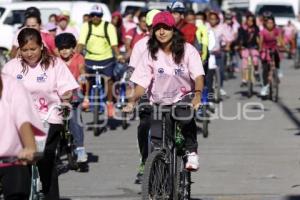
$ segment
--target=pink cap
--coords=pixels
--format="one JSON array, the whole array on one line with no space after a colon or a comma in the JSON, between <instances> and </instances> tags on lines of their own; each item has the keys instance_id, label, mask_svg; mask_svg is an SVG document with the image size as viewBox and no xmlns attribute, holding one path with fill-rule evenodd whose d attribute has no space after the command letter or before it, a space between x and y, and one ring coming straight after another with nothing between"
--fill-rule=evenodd
<instances>
[{"instance_id":1,"label":"pink cap","mask_svg":"<svg viewBox=\"0 0 300 200\"><path fill-rule=\"evenodd\" d=\"M152 26L153 28L159 24L163 24L170 27L174 27L175 25L175 20L171 13L167 11L162 11L164 12L157 13L154 18L153 21Z\"/></svg>"}]
</instances>

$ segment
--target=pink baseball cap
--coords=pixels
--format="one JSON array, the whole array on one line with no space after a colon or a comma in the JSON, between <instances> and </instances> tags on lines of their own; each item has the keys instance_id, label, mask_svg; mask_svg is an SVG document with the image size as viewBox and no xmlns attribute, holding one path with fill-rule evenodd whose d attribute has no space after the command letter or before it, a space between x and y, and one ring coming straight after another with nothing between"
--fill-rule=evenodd
<instances>
[{"instance_id":1,"label":"pink baseball cap","mask_svg":"<svg viewBox=\"0 0 300 200\"><path fill-rule=\"evenodd\" d=\"M175 25L175 20L171 13L167 11L162 11L164 12L157 13L153 19L152 26L153 28L159 24L163 24L169 27L174 27Z\"/></svg>"}]
</instances>

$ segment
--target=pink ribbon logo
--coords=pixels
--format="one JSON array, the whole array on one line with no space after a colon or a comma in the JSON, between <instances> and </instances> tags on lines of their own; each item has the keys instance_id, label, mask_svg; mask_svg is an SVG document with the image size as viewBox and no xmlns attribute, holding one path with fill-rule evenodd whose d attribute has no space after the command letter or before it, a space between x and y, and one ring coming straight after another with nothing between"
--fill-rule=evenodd
<instances>
[{"instance_id":1,"label":"pink ribbon logo","mask_svg":"<svg viewBox=\"0 0 300 200\"><path fill-rule=\"evenodd\" d=\"M39 110L45 110L43 111L48 112L48 106L46 101L45 98L40 98L39 101L40 105Z\"/></svg>"}]
</instances>

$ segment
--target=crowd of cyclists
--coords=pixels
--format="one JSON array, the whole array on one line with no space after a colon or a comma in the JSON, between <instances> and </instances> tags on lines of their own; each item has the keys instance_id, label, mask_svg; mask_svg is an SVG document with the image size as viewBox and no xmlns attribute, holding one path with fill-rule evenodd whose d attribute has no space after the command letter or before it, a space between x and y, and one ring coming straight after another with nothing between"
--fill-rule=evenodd
<instances>
[{"instance_id":1,"label":"crowd of cyclists","mask_svg":"<svg viewBox=\"0 0 300 200\"><path fill-rule=\"evenodd\" d=\"M234 12L224 12L207 9L196 13L179 1L174 1L165 11L140 9L127 11L124 15L117 11L113 12L111 22L102 21L103 12L100 5L95 4L89 13L83 16L83 24L78 31L70 19L70 14L66 10L59 15L51 14L48 22L42 22L40 11L33 6L26 10L24 24L17 32L9 55L10 59L2 68L0 78L0 127L5 131L0 134L0 157L17 156L21 161L9 164L0 163L0 181L5 199L28 199L30 191L30 172L24 165L33 163L36 150L34 143L34 135L45 135L47 139L43 158L37 161L45 199L59 199L58 175L55 161L56 151L62 129L62 117L59 110L49 117L50 128L47 133L41 123L51 107L64 103L72 103L70 129L73 135L76 148L77 162L87 162L87 156L84 144L84 133L79 110L90 111L90 88L94 85L93 70L85 66L106 66L101 72L107 87L106 94L107 118L114 118L116 98L113 89L113 84L121 77L124 70L130 70L132 74L130 80L136 87L128 89L128 103L122 112L132 112L138 103L151 102L139 111L139 124L137 130L138 143L141 160L136 178L136 183L141 183L145 164L148 154L148 135L151 125L152 112L148 105L174 105L186 94L193 91L192 107L196 110L200 107L202 92L206 86L210 94L214 92L212 79L217 72L220 77L220 95L226 96L226 86L227 74L241 72L241 87L246 86L247 78L248 56L253 56L254 74L256 81L262 80L261 96L268 95L269 51L275 52L275 64L281 79L280 61L283 56L282 51L287 51L290 56L295 56L297 31L290 21L285 27L277 27L273 14L268 12L258 17L249 12L241 16ZM182 126L187 152L186 170L195 171L199 169L197 135L197 128L194 120ZM209 98L209 105L213 107L215 99ZM231 62L231 68L226 67L229 58Z\"/></svg>"}]
</instances>

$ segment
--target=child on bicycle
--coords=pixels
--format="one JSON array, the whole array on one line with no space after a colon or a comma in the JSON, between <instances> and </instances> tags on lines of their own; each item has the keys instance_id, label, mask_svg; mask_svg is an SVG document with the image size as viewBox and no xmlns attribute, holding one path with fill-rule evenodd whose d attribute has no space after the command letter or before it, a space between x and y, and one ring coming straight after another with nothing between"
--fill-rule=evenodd
<instances>
[{"instance_id":1,"label":"child on bicycle","mask_svg":"<svg viewBox=\"0 0 300 200\"><path fill-rule=\"evenodd\" d=\"M275 20L273 16L268 16L266 17L265 18L265 25L264 29L260 31L259 48L261 53L261 57L263 70L263 86L260 93L261 96L267 96L268 94L269 88L268 79L270 68L270 64L271 60L270 51L274 51L274 57L275 67L280 70L280 58L278 50L278 48L283 47L284 47L284 44L281 30L276 26ZM279 70L279 75L278 73L279 78L282 77L282 74Z\"/></svg>"},{"instance_id":2,"label":"child on bicycle","mask_svg":"<svg viewBox=\"0 0 300 200\"><path fill-rule=\"evenodd\" d=\"M36 150L36 146L34 136L36 134L44 135L42 125L37 113L34 108L29 94L22 84L17 81L12 77L6 74L0 72L0 125L1 129L0 136L0 158L11 157L16 157L22 161L14 163L0 163L0 185L2 185L4 199L9 200L17 199L20 200L26 200L29 198L31 177L29 169L26 165L33 161Z\"/></svg>"},{"instance_id":3,"label":"child on bicycle","mask_svg":"<svg viewBox=\"0 0 300 200\"><path fill-rule=\"evenodd\" d=\"M85 91L83 102L82 101L82 95L80 96L79 90L74 91L73 96L73 112L72 117L70 120L70 128L72 135L73 133L74 140L76 147L77 162L87 162L87 155L84 146L84 134L83 127L78 124L82 124L81 119L81 115L78 115L78 109L81 102L84 109L88 108L89 104L88 96L89 86L88 82L84 81L86 72L85 71L85 63L84 58L80 53L75 53L74 49L76 46L76 39L73 34L69 33L63 33L58 35L57 35L55 39L55 43L58 49L61 59L66 63L74 77L80 83L81 87L86 86Z\"/></svg>"}]
</instances>

